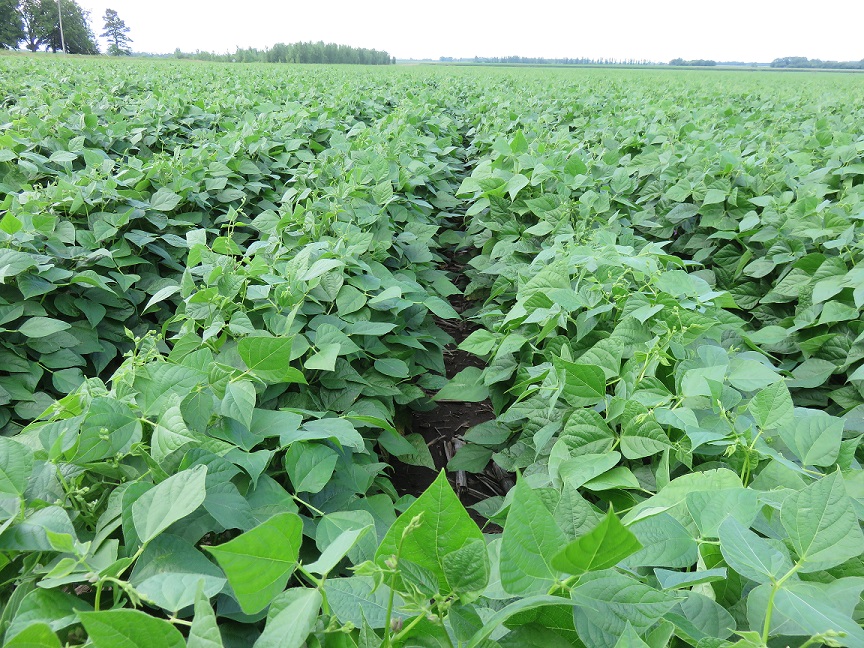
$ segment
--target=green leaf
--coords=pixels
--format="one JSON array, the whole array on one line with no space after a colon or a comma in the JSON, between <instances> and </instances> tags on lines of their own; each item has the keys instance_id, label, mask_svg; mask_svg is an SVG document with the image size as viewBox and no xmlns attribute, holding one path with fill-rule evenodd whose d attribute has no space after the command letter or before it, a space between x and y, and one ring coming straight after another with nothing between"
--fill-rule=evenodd
<instances>
[{"instance_id":1,"label":"green leaf","mask_svg":"<svg viewBox=\"0 0 864 648\"><path fill-rule=\"evenodd\" d=\"M553 560L568 540L542 501L517 472L517 482L513 491L513 498L504 528L500 552L500 562L501 584L505 591L514 595L528 595L547 591L559 578L560 570L553 565Z\"/></svg>"},{"instance_id":2,"label":"green leaf","mask_svg":"<svg viewBox=\"0 0 864 648\"><path fill-rule=\"evenodd\" d=\"M553 363L559 375L559 379L564 383L563 392L568 402L575 407L592 406L602 401L605 397L605 375L602 368L592 365L574 363L554 356Z\"/></svg>"},{"instance_id":3,"label":"green leaf","mask_svg":"<svg viewBox=\"0 0 864 648\"><path fill-rule=\"evenodd\" d=\"M656 590L641 582L614 570L607 570L583 575L571 592L571 597L576 605L574 609L574 619L580 638L587 645L595 645L599 643L594 636L597 630L609 645L614 645L615 639L624 633L628 621L638 633L643 634L674 606L677 600L670 592Z\"/></svg>"},{"instance_id":4,"label":"green leaf","mask_svg":"<svg viewBox=\"0 0 864 648\"><path fill-rule=\"evenodd\" d=\"M844 426L844 420L830 415L822 411L803 408L795 408L794 418L779 428L778 432L786 445L805 466L830 466L834 464L838 456L842 439Z\"/></svg>"},{"instance_id":5,"label":"green leaf","mask_svg":"<svg viewBox=\"0 0 864 648\"><path fill-rule=\"evenodd\" d=\"M465 648L478 648L484 645L484 641L501 625L518 613L548 606L557 606L568 605L568 601L559 597L547 595L538 595L521 598L500 609L485 621L483 627L476 632L465 645Z\"/></svg>"},{"instance_id":6,"label":"green leaf","mask_svg":"<svg viewBox=\"0 0 864 648\"><path fill-rule=\"evenodd\" d=\"M844 633L842 639L838 638L839 645L852 646L864 645L864 630L852 617L852 609L855 601L859 600L861 589L864 585L860 578L852 579L847 578L840 581L857 581L850 590L838 591L838 581L827 586L821 583L789 582L778 590L774 600L775 617L772 621L772 635L779 625L783 628L784 634L807 635L813 636L829 632Z\"/></svg>"},{"instance_id":7,"label":"green leaf","mask_svg":"<svg viewBox=\"0 0 864 648\"><path fill-rule=\"evenodd\" d=\"M632 626L628 621L623 632L616 643L614 648L650 648L649 645L642 640Z\"/></svg>"},{"instance_id":8,"label":"green leaf","mask_svg":"<svg viewBox=\"0 0 864 648\"><path fill-rule=\"evenodd\" d=\"M627 559L626 564L630 567L646 566L659 567L689 567L697 562L697 542L682 524L668 513L663 513L656 516L641 520L633 524L630 529L641 544L643 548Z\"/></svg>"},{"instance_id":9,"label":"green leaf","mask_svg":"<svg viewBox=\"0 0 864 648\"><path fill-rule=\"evenodd\" d=\"M726 192L721 190L715 189L709 189L706 193L703 202L703 206L708 205L717 204L725 202L726 196Z\"/></svg>"},{"instance_id":10,"label":"green leaf","mask_svg":"<svg viewBox=\"0 0 864 648\"><path fill-rule=\"evenodd\" d=\"M493 454L493 450L472 444L466 444L459 448L447 465L447 470L452 472L462 470L474 473L482 473L485 469L491 459Z\"/></svg>"},{"instance_id":11,"label":"green leaf","mask_svg":"<svg viewBox=\"0 0 864 648\"><path fill-rule=\"evenodd\" d=\"M727 579L727 569L724 567L700 571L690 572L673 571L659 568L654 569L655 576L663 589L689 588L700 584L712 582L723 581Z\"/></svg>"},{"instance_id":12,"label":"green leaf","mask_svg":"<svg viewBox=\"0 0 864 648\"><path fill-rule=\"evenodd\" d=\"M195 435L188 430L184 420L179 406L174 406L167 409L159 419L158 423L155 427L151 439L151 455L155 461L162 462L174 452L196 440Z\"/></svg>"},{"instance_id":13,"label":"green leaf","mask_svg":"<svg viewBox=\"0 0 864 648\"><path fill-rule=\"evenodd\" d=\"M206 494L205 490L206 466L200 465L175 474L141 495L132 506L132 518L135 529L142 543L147 543L172 524L192 513L203 503Z\"/></svg>"},{"instance_id":14,"label":"green leaf","mask_svg":"<svg viewBox=\"0 0 864 648\"><path fill-rule=\"evenodd\" d=\"M379 373L396 378L409 378L409 368L407 364L401 360L394 358L384 358L380 359L375 359L374 366Z\"/></svg>"},{"instance_id":15,"label":"green leaf","mask_svg":"<svg viewBox=\"0 0 864 648\"><path fill-rule=\"evenodd\" d=\"M266 625L263 632L254 644L254 648L300 648L305 645L307 638L315 627L323 598L317 589L301 589L297 588L286 591L276 596L272 602Z\"/></svg>"},{"instance_id":16,"label":"green leaf","mask_svg":"<svg viewBox=\"0 0 864 648\"><path fill-rule=\"evenodd\" d=\"M825 383L828 379L837 369L836 365L829 361L818 358L811 358L806 360L792 371L792 378L787 381L787 387L808 388L814 388L819 387Z\"/></svg>"},{"instance_id":17,"label":"green leaf","mask_svg":"<svg viewBox=\"0 0 864 648\"><path fill-rule=\"evenodd\" d=\"M216 616L209 602L208 598L203 592L203 586L199 585L194 604L194 616L187 640L186 648L224 648Z\"/></svg>"},{"instance_id":18,"label":"green leaf","mask_svg":"<svg viewBox=\"0 0 864 648\"><path fill-rule=\"evenodd\" d=\"M195 593L202 588L207 597L217 595L227 583L221 571L189 542L175 535L169 534L162 534L151 542L136 563L129 581L141 595L154 604L170 612L176 612L195 603Z\"/></svg>"},{"instance_id":19,"label":"green leaf","mask_svg":"<svg viewBox=\"0 0 864 648\"><path fill-rule=\"evenodd\" d=\"M80 612L79 616L94 648L152 648L156 646L163 648L185 648L185 643L180 632L169 622L149 615L139 610L120 609L96 612Z\"/></svg>"},{"instance_id":20,"label":"green leaf","mask_svg":"<svg viewBox=\"0 0 864 648\"><path fill-rule=\"evenodd\" d=\"M442 583L442 592L459 591L456 583L451 583L444 565L445 556L462 548L470 541L483 541L483 535L462 505L450 486L445 473L441 471L436 479L418 499L413 502L389 529L376 552L375 561L381 564L389 557L397 554L397 545L402 542L400 556L427 569L436 575ZM488 558L484 558L474 566L474 570L484 570L488 575ZM419 516L419 524L402 539L403 533L414 518Z\"/></svg>"},{"instance_id":21,"label":"green leaf","mask_svg":"<svg viewBox=\"0 0 864 648\"><path fill-rule=\"evenodd\" d=\"M639 459L660 453L672 446L670 441L656 420L653 414L637 401L629 400L625 405L622 421L622 428L620 440L621 452L627 459Z\"/></svg>"},{"instance_id":22,"label":"green leaf","mask_svg":"<svg viewBox=\"0 0 864 648\"><path fill-rule=\"evenodd\" d=\"M788 388L784 382L780 381L767 386L754 396L748 404L747 408L760 428L767 430L775 429L793 421L793 403Z\"/></svg>"},{"instance_id":23,"label":"green leaf","mask_svg":"<svg viewBox=\"0 0 864 648\"><path fill-rule=\"evenodd\" d=\"M366 622L374 629L384 628L390 590L386 584L378 586L372 577L360 576L355 576L348 578L330 578L324 581L324 592L333 613L342 623L352 623L356 626L361 626ZM394 609L393 618L400 619L406 616L396 611L402 604L402 599L398 594L394 594Z\"/></svg>"},{"instance_id":24,"label":"green leaf","mask_svg":"<svg viewBox=\"0 0 864 648\"><path fill-rule=\"evenodd\" d=\"M181 196L175 193L166 187L162 187L153 194L150 199L150 208L159 211L167 212L175 209L181 200Z\"/></svg>"},{"instance_id":25,"label":"green leaf","mask_svg":"<svg viewBox=\"0 0 864 648\"><path fill-rule=\"evenodd\" d=\"M304 364L304 368L311 370L334 371L336 361L339 355L341 347L339 343L327 343L321 345L317 353L308 358Z\"/></svg>"},{"instance_id":26,"label":"green leaf","mask_svg":"<svg viewBox=\"0 0 864 648\"><path fill-rule=\"evenodd\" d=\"M78 623L77 611L89 611L93 608L87 603L78 597L55 589L47 589L40 587L26 594L17 609L14 616L6 631L6 639L11 638L35 623L46 623L52 632L59 631L72 625Z\"/></svg>"},{"instance_id":27,"label":"green leaf","mask_svg":"<svg viewBox=\"0 0 864 648\"><path fill-rule=\"evenodd\" d=\"M298 442L290 445L285 456L285 466L292 483L296 492L319 493L329 481L333 474L339 455L331 448L323 444L315 443Z\"/></svg>"},{"instance_id":28,"label":"green leaf","mask_svg":"<svg viewBox=\"0 0 864 648\"><path fill-rule=\"evenodd\" d=\"M720 525L727 516L732 516L745 527L749 527L757 516L762 506L757 493L753 490L742 488L734 489L720 489L713 491L702 491L690 493L686 496L687 509L693 519L703 538L717 538Z\"/></svg>"},{"instance_id":29,"label":"green leaf","mask_svg":"<svg viewBox=\"0 0 864 648\"><path fill-rule=\"evenodd\" d=\"M34 457L32 451L26 446L8 437L0 437L0 494L23 495L33 468Z\"/></svg>"},{"instance_id":30,"label":"green leaf","mask_svg":"<svg viewBox=\"0 0 864 648\"><path fill-rule=\"evenodd\" d=\"M783 526L789 535L789 539L798 555L802 572L812 572L830 568L864 553L864 536L850 498L847 494L841 472L837 471L816 481L804 489L789 496L783 501L780 517Z\"/></svg>"},{"instance_id":31,"label":"green leaf","mask_svg":"<svg viewBox=\"0 0 864 648\"><path fill-rule=\"evenodd\" d=\"M34 623L13 636L3 644L3 648L61 648L61 642L52 630L50 626L44 623Z\"/></svg>"},{"instance_id":32,"label":"green leaf","mask_svg":"<svg viewBox=\"0 0 864 648\"><path fill-rule=\"evenodd\" d=\"M571 542L552 558L551 565L554 569L570 574L580 575L586 572L603 570L615 566L622 560L642 549L642 545L634 534L622 524L611 509L601 522L590 531Z\"/></svg>"},{"instance_id":33,"label":"green leaf","mask_svg":"<svg viewBox=\"0 0 864 648\"><path fill-rule=\"evenodd\" d=\"M441 401L482 402L489 397L488 387L483 384L483 373L481 369L474 367L468 367L457 374L435 395L434 400Z\"/></svg>"},{"instance_id":34,"label":"green leaf","mask_svg":"<svg viewBox=\"0 0 864 648\"><path fill-rule=\"evenodd\" d=\"M20 326L19 332L29 338L41 338L52 335L71 328L71 324L56 319L40 316L29 318L24 324Z\"/></svg>"},{"instance_id":35,"label":"green leaf","mask_svg":"<svg viewBox=\"0 0 864 648\"><path fill-rule=\"evenodd\" d=\"M255 376L268 383L305 383L302 373L290 365L294 337L262 337L256 336L242 338L238 343L237 349L241 358L249 369Z\"/></svg>"},{"instance_id":36,"label":"green leaf","mask_svg":"<svg viewBox=\"0 0 864 648\"><path fill-rule=\"evenodd\" d=\"M720 549L724 559L729 566L743 576L759 583L766 583L778 579L787 573L792 567L792 563L784 554L736 520L736 518L729 516L719 526Z\"/></svg>"},{"instance_id":37,"label":"green leaf","mask_svg":"<svg viewBox=\"0 0 864 648\"><path fill-rule=\"evenodd\" d=\"M361 538L367 534L374 527L370 526L366 526L358 529L348 529L344 531L331 542L321 553L320 557L314 562L305 565L306 570L323 576L327 574L351 551Z\"/></svg>"},{"instance_id":38,"label":"green leaf","mask_svg":"<svg viewBox=\"0 0 864 648\"><path fill-rule=\"evenodd\" d=\"M454 592L482 592L488 583L490 575L490 569L485 541L474 538L467 540L463 546L444 555L442 561L442 567L448 583Z\"/></svg>"},{"instance_id":39,"label":"green leaf","mask_svg":"<svg viewBox=\"0 0 864 648\"><path fill-rule=\"evenodd\" d=\"M459 349L478 356L484 356L490 353L497 343L496 335L481 327L473 332L458 345Z\"/></svg>"},{"instance_id":40,"label":"green leaf","mask_svg":"<svg viewBox=\"0 0 864 648\"><path fill-rule=\"evenodd\" d=\"M253 412L256 402L256 391L254 386L250 380L242 380L234 382L229 382L226 386L224 396L221 403L221 414L242 423L247 428L251 427Z\"/></svg>"},{"instance_id":41,"label":"green leaf","mask_svg":"<svg viewBox=\"0 0 864 648\"><path fill-rule=\"evenodd\" d=\"M223 544L204 548L216 558L226 575L242 610L248 614L254 614L264 609L285 587L296 566L302 537L302 521L298 515L291 513L284 513L274 516L252 529Z\"/></svg>"}]
</instances>

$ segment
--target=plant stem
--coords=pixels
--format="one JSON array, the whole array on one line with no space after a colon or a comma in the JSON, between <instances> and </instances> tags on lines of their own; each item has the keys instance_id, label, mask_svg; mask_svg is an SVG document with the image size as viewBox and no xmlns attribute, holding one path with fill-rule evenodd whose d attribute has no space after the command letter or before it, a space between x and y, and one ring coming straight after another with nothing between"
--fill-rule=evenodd
<instances>
[{"instance_id":1,"label":"plant stem","mask_svg":"<svg viewBox=\"0 0 864 648\"><path fill-rule=\"evenodd\" d=\"M786 574L773 584L767 603L766 614L762 634L762 642L767 646L773 614L774 602L777 593L785 582L800 568L801 563L796 563Z\"/></svg>"},{"instance_id":2,"label":"plant stem","mask_svg":"<svg viewBox=\"0 0 864 648\"><path fill-rule=\"evenodd\" d=\"M104 580L99 580L96 586L94 604L94 611L100 611L100 607L102 590L104 584Z\"/></svg>"}]
</instances>

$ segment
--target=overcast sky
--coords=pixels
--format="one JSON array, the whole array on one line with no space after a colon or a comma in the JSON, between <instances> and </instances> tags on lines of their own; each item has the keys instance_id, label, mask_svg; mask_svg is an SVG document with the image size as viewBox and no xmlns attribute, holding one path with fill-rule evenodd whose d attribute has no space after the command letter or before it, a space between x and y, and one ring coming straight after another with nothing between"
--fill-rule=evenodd
<instances>
[{"instance_id":1,"label":"overcast sky","mask_svg":"<svg viewBox=\"0 0 864 648\"><path fill-rule=\"evenodd\" d=\"M479 0L438 0L423 2L404 0L303 0L78 0L92 14L93 31L100 34L105 7L114 8L131 29L134 50L159 53L181 50L232 51L238 46L262 48L280 42L318 40L385 50L398 58L424 58L522 55L552 57L632 58L667 61L675 57L767 62L777 57L792 56L840 60L864 59L864 0L840 0L816 3L797 0L726 0L718 3L701 0L537 0L526 2Z\"/></svg>"}]
</instances>

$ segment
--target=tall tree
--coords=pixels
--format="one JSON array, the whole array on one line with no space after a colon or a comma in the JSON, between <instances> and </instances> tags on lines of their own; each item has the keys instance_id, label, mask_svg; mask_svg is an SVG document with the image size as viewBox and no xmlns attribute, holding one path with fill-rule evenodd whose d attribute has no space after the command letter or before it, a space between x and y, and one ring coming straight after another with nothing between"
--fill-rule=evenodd
<instances>
[{"instance_id":1,"label":"tall tree","mask_svg":"<svg viewBox=\"0 0 864 648\"><path fill-rule=\"evenodd\" d=\"M62 50L58 4L55 0L22 0L19 7L24 29L24 39L26 47L32 51L36 51L43 47L54 52ZM99 54L98 45L89 23L89 12L85 10L74 0L59 0L59 10L62 14L63 29L66 45L66 52L74 54Z\"/></svg>"},{"instance_id":2,"label":"tall tree","mask_svg":"<svg viewBox=\"0 0 864 648\"><path fill-rule=\"evenodd\" d=\"M19 44L24 38L24 32L22 19L17 8L18 0L0 0L0 49L17 49Z\"/></svg>"},{"instance_id":3,"label":"tall tree","mask_svg":"<svg viewBox=\"0 0 864 648\"><path fill-rule=\"evenodd\" d=\"M111 41L108 51L109 55L117 56L122 55L131 55L131 50L128 44L132 41L128 36L130 29L120 17L114 9L107 8L103 17L104 23L104 31L101 36L107 38Z\"/></svg>"},{"instance_id":4,"label":"tall tree","mask_svg":"<svg viewBox=\"0 0 864 648\"><path fill-rule=\"evenodd\" d=\"M42 0L21 0L19 10L23 25L25 46L31 51L38 51L46 42L52 26L51 11L56 15L56 5L52 7L53 3Z\"/></svg>"}]
</instances>

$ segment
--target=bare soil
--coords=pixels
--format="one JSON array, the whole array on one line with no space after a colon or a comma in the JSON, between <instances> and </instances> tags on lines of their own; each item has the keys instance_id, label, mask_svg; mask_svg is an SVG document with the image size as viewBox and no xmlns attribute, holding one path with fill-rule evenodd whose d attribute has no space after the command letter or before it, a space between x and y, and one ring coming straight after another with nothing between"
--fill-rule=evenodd
<instances>
[{"instance_id":1,"label":"bare soil","mask_svg":"<svg viewBox=\"0 0 864 648\"><path fill-rule=\"evenodd\" d=\"M426 411L412 411L410 420L411 430L422 435L426 442L435 463L435 470L404 464L394 457L389 460L394 470L393 483L399 493L420 496L434 480L460 446L462 435L471 428L495 418L491 402L487 400L479 403L470 403L450 401L437 403L436 408ZM512 477L490 462L483 473L448 472L448 479L465 506L469 506L491 496L505 494L512 485ZM477 328L468 320L443 320L436 317L436 324L453 337L454 342L443 351L447 378L451 378L467 367L484 368L484 363L480 358L458 349L458 345ZM454 282L460 289L464 288L463 266L452 257L443 269L451 272ZM461 316L470 306L462 295L455 295L450 298L451 305ZM470 509L468 510L479 524L488 524L484 518Z\"/></svg>"}]
</instances>

